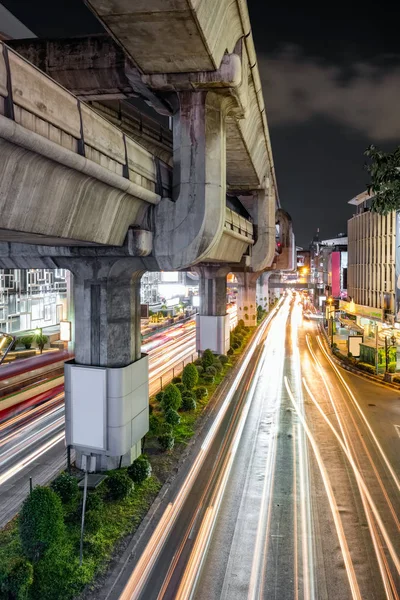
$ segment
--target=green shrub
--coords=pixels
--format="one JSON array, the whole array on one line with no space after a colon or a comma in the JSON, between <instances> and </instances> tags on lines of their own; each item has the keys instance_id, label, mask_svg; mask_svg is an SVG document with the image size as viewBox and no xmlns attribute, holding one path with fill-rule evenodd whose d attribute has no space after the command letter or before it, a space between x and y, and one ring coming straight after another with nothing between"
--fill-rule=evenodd
<instances>
[{"instance_id":1,"label":"green shrub","mask_svg":"<svg viewBox=\"0 0 400 600\"><path fill-rule=\"evenodd\" d=\"M134 483L141 483L147 479L151 474L152 470L151 465L149 461L145 456L141 455L128 467L127 471L129 476Z\"/></svg>"},{"instance_id":2,"label":"green shrub","mask_svg":"<svg viewBox=\"0 0 400 600\"><path fill-rule=\"evenodd\" d=\"M213 364L214 360L214 355L210 349L206 349L203 353L202 358L202 364L204 368L205 369Z\"/></svg>"},{"instance_id":3,"label":"green shrub","mask_svg":"<svg viewBox=\"0 0 400 600\"><path fill-rule=\"evenodd\" d=\"M47 487L37 486L25 500L20 511L19 522L19 528L21 544L25 555L29 559L36 562L52 545L60 541L64 534L63 510L60 498L53 490Z\"/></svg>"},{"instance_id":4,"label":"green shrub","mask_svg":"<svg viewBox=\"0 0 400 600\"><path fill-rule=\"evenodd\" d=\"M159 429L159 433L160 435L167 434L173 434L173 426L169 423L165 421L164 421L160 424Z\"/></svg>"},{"instance_id":5,"label":"green shrub","mask_svg":"<svg viewBox=\"0 0 400 600\"><path fill-rule=\"evenodd\" d=\"M204 382L205 383L209 385L213 384L214 382L214 376L209 374L205 374L202 378Z\"/></svg>"},{"instance_id":6,"label":"green shrub","mask_svg":"<svg viewBox=\"0 0 400 600\"><path fill-rule=\"evenodd\" d=\"M217 374L217 370L213 364L212 366L208 366L206 369L206 374L208 375L215 376Z\"/></svg>"},{"instance_id":7,"label":"green shrub","mask_svg":"<svg viewBox=\"0 0 400 600\"><path fill-rule=\"evenodd\" d=\"M202 399L208 396L208 391L206 387L202 386L199 387L195 389L195 394L197 399Z\"/></svg>"},{"instance_id":8,"label":"green shrub","mask_svg":"<svg viewBox=\"0 0 400 600\"><path fill-rule=\"evenodd\" d=\"M172 449L174 446L174 437L173 435L168 433L163 433L165 434L161 434L158 438L158 441L163 451L173 450Z\"/></svg>"},{"instance_id":9,"label":"green shrub","mask_svg":"<svg viewBox=\"0 0 400 600\"><path fill-rule=\"evenodd\" d=\"M161 402L162 409L166 412L169 409L178 410L181 404L181 394L178 388L173 384L168 384L164 391L164 396Z\"/></svg>"},{"instance_id":10,"label":"green shrub","mask_svg":"<svg viewBox=\"0 0 400 600\"><path fill-rule=\"evenodd\" d=\"M216 371L218 373L220 373L222 371L223 367L220 361L218 360L216 360L212 366Z\"/></svg>"},{"instance_id":11,"label":"green shrub","mask_svg":"<svg viewBox=\"0 0 400 600\"><path fill-rule=\"evenodd\" d=\"M154 434L157 433L159 426L160 422L158 417L157 416L152 414L152 415L149 416L149 431Z\"/></svg>"},{"instance_id":12,"label":"green shrub","mask_svg":"<svg viewBox=\"0 0 400 600\"><path fill-rule=\"evenodd\" d=\"M70 504L74 502L77 498L79 494L79 489L77 479L66 472L62 472L52 481L50 485L53 490L60 498L63 504Z\"/></svg>"},{"instance_id":13,"label":"green shrub","mask_svg":"<svg viewBox=\"0 0 400 600\"><path fill-rule=\"evenodd\" d=\"M197 405L194 395L194 394L190 395L184 395L182 398L182 410L187 411L191 411L196 409Z\"/></svg>"},{"instance_id":14,"label":"green shrub","mask_svg":"<svg viewBox=\"0 0 400 600\"><path fill-rule=\"evenodd\" d=\"M198 372L199 376L203 373L204 369L203 366L199 365L197 365L196 368Z\"/></svg>"},{"instance_id":15,"label":"green shrub","mask_svg":"<svg viewBox=\"0 0 400 600\"><path fill-rule=\"evenodd\" d=\"M234 349L231 347L230 347L227 352L227 355L230 356L234 354Z\"/></svg>"},{"instance_id":16,"label":"green shrub","mask_svg":"<svg viewBox=\"0 0 400 600\"><path fill-rule=\"evenodd\" d=\"M354 355L350 352L348 352L348 356L347 354L348 358L352 358L353 356Z\"/></svg>"},{"instance_id":17,"label":"green shrub","mask_svg":"<svg viewBox=\"0 0 400 600\"><path fill-rule=\"evenodd\" d=\"M194 363L197 366L202 366L203 363L202 358L199 358L195 360Z\"/></svg>"},{"instance_id":18,"label":"green shrub","mask_svg":"<svg viewBox=\"0 0 400 600\"><path fill-rule=\"evenodd\" d=\"M394 377L392 381L396 383L400 384L400 377Z\"/></svg>"},{"instance_id":19,"label":"green shrub","mask_svg":"<svg viewBox=\"0 0 400 600\"><path fill-rule=\"evenodd\" d=\"M176 410L170 408L166 411L165 416L165 418L166 422L173 426L177 426L180 422L181 419L179 415Z\"/></svg>"},{"instance_id":20,"label":"green shrub","mask_svg":"<svg viewBox=\"0 0 400 600\"><path fill-rule=\"evenodd\" d=\"M375 374L375 367L367 363L365 363L359 362L358 365L359 368L364 371L373 374Z\"/></svg>"},{"instance_id":21,"label":"green shrub","mask_svg":"<svg viewBox=\"0 0 400 600\"><path fill-rule=\"evenodd\" d=\"M241 330L245 328L245 324L243 319L240 319L238 322L238 323L235 329L237 330ZM245 309L246 311L246 308Z\"/></svg>"},{"instance_id":22,"label":"green shrub","mask_svg":"<svg viewBox=\"0 0 400 600\"><path fill-rule=\"evenodd\" d=\"M40 334L35 335L35 343L39 349L41 355L44 348L44 347L48 341L48 337L40 333Z\"/></svg>"},{"instance_id":23,"label":"green shrub","mask_svg":"<svg viewBox=\"0 0 400 600\"><path fill-rule=\"evenodd\" d=\"M26 335L28 336L23 336L19 338L18 338L17 342L22 345L27 349L30 349L34 339L34 336L32 335Z\"/></svg>"},{"instance_id":24,"label":"green shrub","mask_svg":"<svg viewBox=\"0 0 400 600\"><path fill-rule=\"evenodd\" d=\"M109 497L112 500L121 500L125 498L132 492L133 488L133 483L127 473L123 471L116 471L110 473L107 477L105 481L106 487L108 491Z\"/></svg>"},{"instance_id":25,"label":"green shrub","mask_svg":"<svg viewBox=\"0 0 400 600\"><path fill-rule=\"evenodd\" d=\"M226 365L229 361L229 357L225 355L220 355L219 357L219 361L222 365Z\"/></svg>"},{"instance_id":26,"label":"green shrub","mask_svg":"<svg viewBox=\"0 0 400 600\"><path fill-rule=\"evenodd\" d=\"M155 397L157 402L161 404L164 397L164 391L161 391L157 393Z\"/></svg>"},{"instance_id":27,"label":"green shrub","mask_svg":"<svg viewBox=\"0 0 400 600\"><path fill-rule=\"evenodd\" d=\"M236 341L237 342L233 342L232 344L232 348L235 350L240 349L241 345L240 343Z\"/></svg>"},{"instance_id":28,"label":"green shrub","mask_svg":"<svg viewBox=\"0 0 400 600\"><path fill-rule=\"evenodd\" d=\"M185 390L186 389L184 384L182 383L176 383L178 384L174 384L180 392L181 394L182 396L182 394Z\"/></svg>"},{"instance_id":29,"label":"green shrub","mask_svg":"<svg viewBox=\"0 0 400 600\"><path fill-rule=\"evenodd\" d=\"M81 568L79 566L77 553L73 551L72 547L67 544L60 544L49 549L39 562L35 564L33 583L29 595L29 600L70 600L80 592L83 587L82 583L80 583L78 574Z\"/></svg>"},{"instance_id":30,"label":"green shrub","mask_svg":"<svg viewBox=\"0 0 400 600\"><path fill-rule=\"evenodd\" d=\"M395 373L396 369L396 363L390 363L388 366L388 372L391 373Z\"/></svg>"},{"instance_id":31,"label":"green shrub","mask_svg":"<svg viewBox=\"0 0 400 600\"><path fill-rule=\"evenodd\" d=\"M9 567L4 583L0 588L0 592L3 591L7 593L6 598L18 600L26 600L28 597L29 589L33 582L33 567L31 563L24 558L19 557L14 559L13 559Z\"/></svg>"},{"instance_id":32,"label":"green shrub","mask_svg":"<svg viewBox=\"0 0 400 600\"><path fill-rule=\"evenodd\" d=\"M190 363L184 367L182 375L182 381L187 389L193 389L197 383L199 375L195 365Z\"/></svg>"},{"instance_id":33,"label":"green shrub","mask_svg":"<svg viewBox=\"0 0 400 600\"><path fill-rule=\"evenodd\" d=\"M177 384L182 382L182 378L179 376L175 376L177 377L173 377L172 382L173 384Z\"/></svg>"}]
</instances>

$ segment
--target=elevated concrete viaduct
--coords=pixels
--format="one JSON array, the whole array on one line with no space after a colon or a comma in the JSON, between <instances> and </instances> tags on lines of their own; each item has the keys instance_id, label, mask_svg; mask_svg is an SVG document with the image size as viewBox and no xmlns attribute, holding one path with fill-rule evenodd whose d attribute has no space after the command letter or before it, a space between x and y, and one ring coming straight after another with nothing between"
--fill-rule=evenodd
<instances>
[{"instance_id":1,"label":"elevated concrete viaduct","mask_svg":"<svg viewBox=\"0 0 400 600\"><path fill-rule=\"evenodd\" d=\"M0 266L5 267L57 267L70 269L74 275L76 361L66 366L67 442L83 452L97 455L101 469L130 462L140 453L140 441L148 427L148 392L147 357L140 354L139 287L141 274L147 270L197 269L200 276L202 302L197 327L198 350L210 347L216 352L226 352L229 346L229 323L225 304L226 274L234 270L240 282L239 316L254 326L256 311L256 280L264 271L289 268L294 246L290 220L280 208L260 80L245 0L173 0L150 0L128 3L123 0L94 0L87 3L104 25L107 35L75 40L13 42L14 49L0 44ZM159 113L172 117L173 135L135 125L137 112L128 102L131 97L144 101ZM243 212L227 206L227 196L235 198ZM276 243L276 221L280 223L281 242Z\"/></svg>"}]
</instances>

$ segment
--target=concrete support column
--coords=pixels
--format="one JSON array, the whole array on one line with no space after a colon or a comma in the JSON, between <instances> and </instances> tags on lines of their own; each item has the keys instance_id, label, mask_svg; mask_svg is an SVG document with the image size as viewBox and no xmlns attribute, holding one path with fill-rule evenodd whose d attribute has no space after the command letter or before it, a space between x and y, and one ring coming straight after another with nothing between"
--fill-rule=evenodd
<instances>
[{"instance_id":1,"label":"concrete support column","mask_svg":"<svg viewBox=\"0 0 400 600\"><path fill-rule=\"evenodd\" d=\"M246 326L257 326L257 299L256 294L258 273L249 273L245 272L243 273L236 273L238 281L237 315L238 321L243 320Z\"/></svg>"},{"instance_id":2,"label":"concrete support column","mask_svg":"<svg viewBox=\"0 0 400 600\"><path fill-rule=\"evenodd\" d=\"M103 470L116 467L120 464L129 464L141 453L141 439L148 430L148 360L146 355L141 355L140 318L140 279L143 272L137 270L136 262L130 258L83 259L71 262L71 270L74 276L75 334L75 360L65 365L66 434L67 444L74 446L78 456L83 453L95 455L97 459L97 470Z\"/></svg>"},{"instance_id":3,"label":"concrete support column","mask_svg":"<svg viewBox=\"0 0 400 600\"><path fill-rule=\"evenodd\" d=\"M256 283L256 298L257 306L261 304L262 308L268 310L269 306L269 279L271 275L271 272L266 272L261 274Z\"/></svg>"},{"instance_id":4,"label":"concrete support column","mask_svg":"<svg viewBox=\"0 0 400 600\"><path fill-rule=\"evenodd\" d=\"M227 287L226 278L229 271L227 267L200 267L196 269L199 273L200 307L196 322L196 349L201 352L208 348L215 353L224 354L228 351L230 344L230 339L229 316L226 309L226 291Z\"/></svg>"}]
</instances>

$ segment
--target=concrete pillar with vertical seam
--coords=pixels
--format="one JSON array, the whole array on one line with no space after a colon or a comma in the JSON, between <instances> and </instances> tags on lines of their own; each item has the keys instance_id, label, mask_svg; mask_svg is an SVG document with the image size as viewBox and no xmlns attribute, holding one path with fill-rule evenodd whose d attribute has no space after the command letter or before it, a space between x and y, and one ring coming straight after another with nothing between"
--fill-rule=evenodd
<instances>
[{"instance_id":1,"label":"concrete pillar with vertical seam","mask_svg":"<svg viewBox=\"0 0 400 600\"><path fill-rule=\"evenodd\" d=\"M148 357L141 354L140 317L140 280L142 273L131 259L114 257L110 258L83 258L70 263L74 277L75 331L75 360L65 364L66 440L77 450L77 458L81 453L96 455L98 471L129 464L141 453L141 440L148 430Z\"/></svg>"},{"instance_id":2,"label":"concrete pillar with vertical seam","mask_svg":"<svg viewBox=\"0 0 400 600\"><path fill-rule=\"evenodd\" d=\"M196 322L196 349L201 352L208 348L217 354L226 354L230 345L230 318L227 313L226 304L226 291L227 287L226 278L229 271L229 267L212 267L206 266L195 269L199 272L200 282L199 288L200 294L200 307Z\"/></svg>"}]
</instances>

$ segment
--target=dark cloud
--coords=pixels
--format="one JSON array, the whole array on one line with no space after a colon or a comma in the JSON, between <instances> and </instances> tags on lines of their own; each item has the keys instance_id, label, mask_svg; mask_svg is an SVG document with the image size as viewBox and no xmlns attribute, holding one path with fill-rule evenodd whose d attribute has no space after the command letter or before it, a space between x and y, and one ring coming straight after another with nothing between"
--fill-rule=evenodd
<instances>
[{"instance_id":1,"label":"dark cloud","mask_svg":"<svg viewBox=\"0 0 400 600\"><path fill-rule=\"evenodd\" d=\"M397 142L400 138L400 117L399 104L400 82L400 65L393 65L389 68L365 63L348 64L346 69L327 65L315 58L305 56L298 47L289 46L270 58L260 52L258 56L260 74L264 87L265 102L271 126L294 125L308 122L315 117L325 117L360 133L372 142L392 141Z\"/></svg>"}]
</instances>

